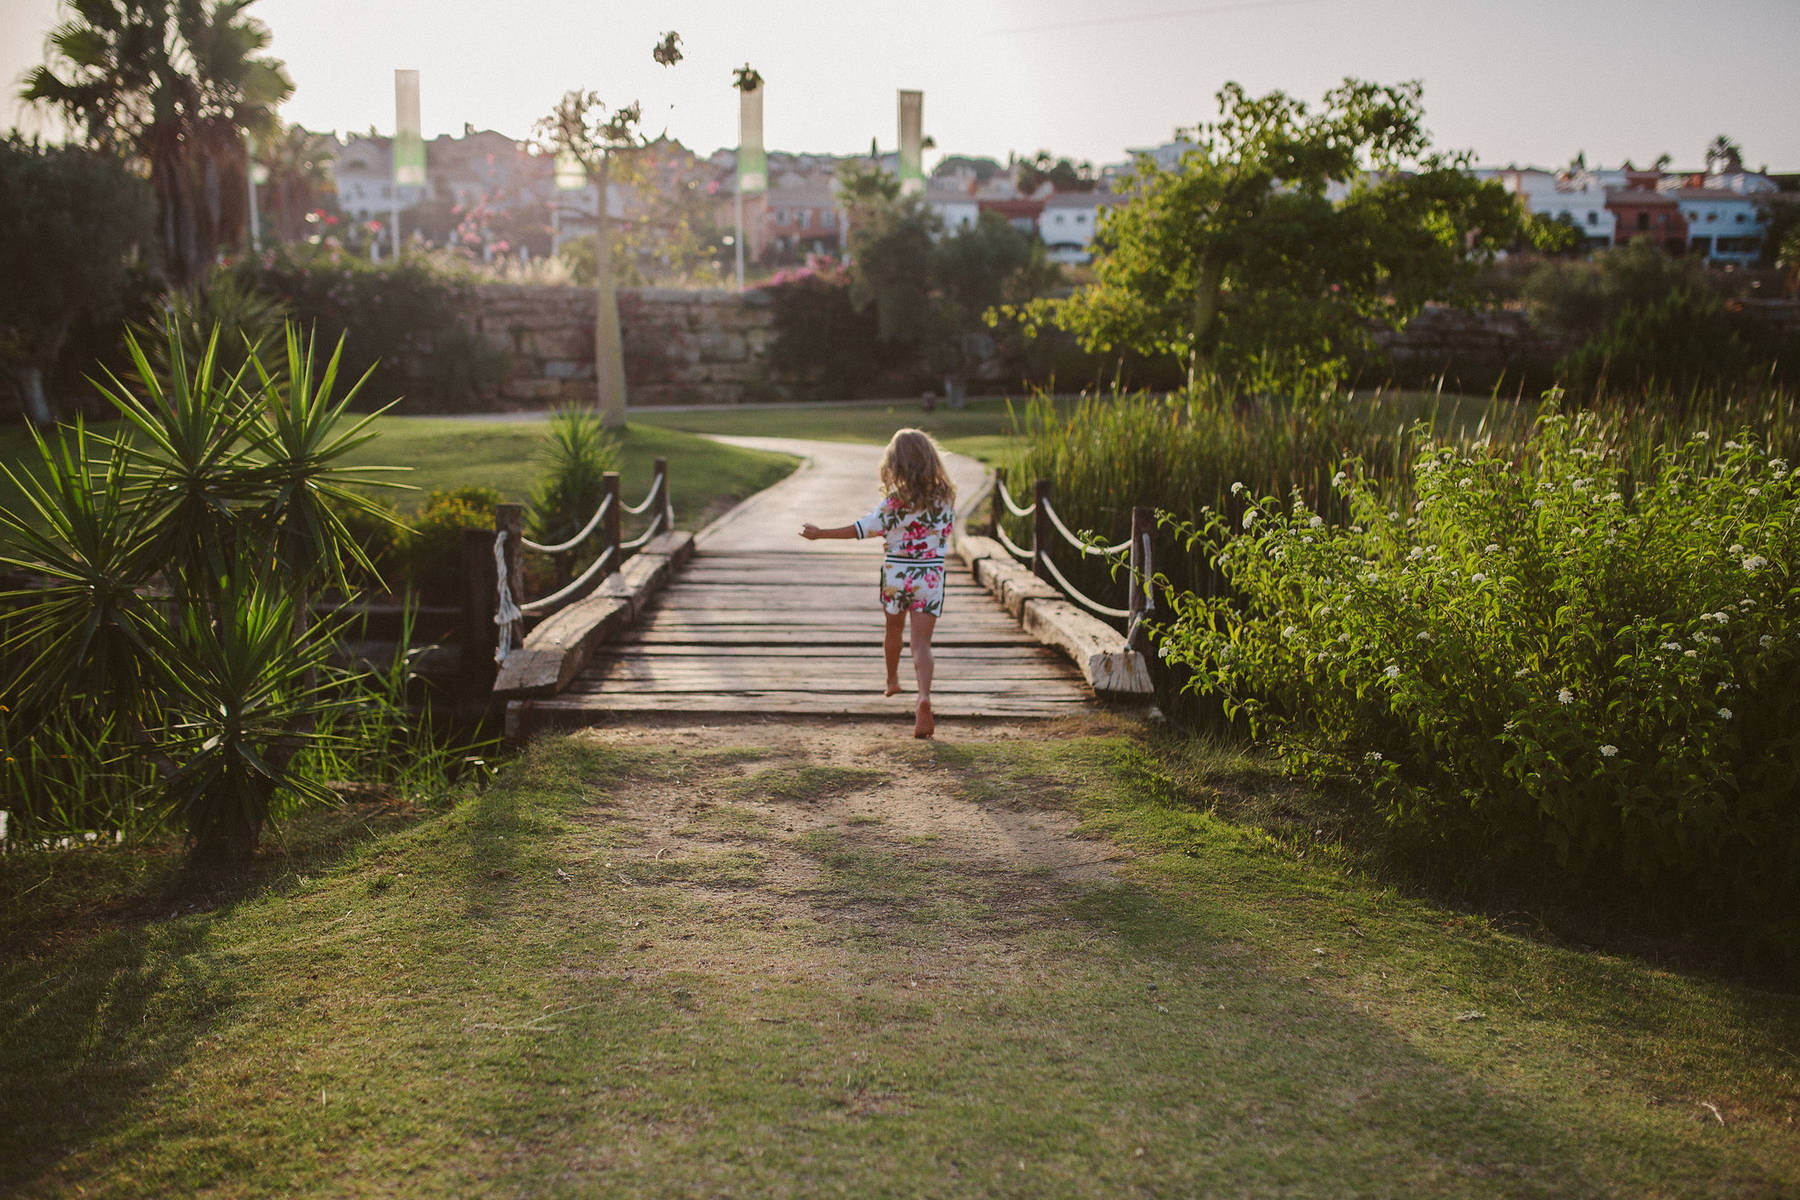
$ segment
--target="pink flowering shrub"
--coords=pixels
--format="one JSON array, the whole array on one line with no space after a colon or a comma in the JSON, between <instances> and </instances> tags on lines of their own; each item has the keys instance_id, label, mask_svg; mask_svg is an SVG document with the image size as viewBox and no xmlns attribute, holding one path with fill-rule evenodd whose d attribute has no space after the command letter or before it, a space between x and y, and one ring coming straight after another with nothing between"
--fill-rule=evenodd
<instances>
[{"instance_id":1,"label":"pink flowering shrub","mask_svg":"<svg viewBox=\"0 0 1800 1200\"><path fill-rule=\"evenodd\" d=\"M1351 463L1333 481L1348 517L1328 522L1298 499L1253 503L1230 526L1212 509L1187 534L1210 549L1234 596L1177 595L1162 650L1305 774L1366 784L1388 822L1442 860L1474 869L1537 860L1577 886L1617 886L1732 922L1747 942L1800 958L1800 509L1795 472L1746 436L1716 444L1701 432L1634 477L1604 444L1591 417L1550 417L1514 455L1426 446L1413 458L1414 503L1398 508Z\"/></svg>"}]
</instances>

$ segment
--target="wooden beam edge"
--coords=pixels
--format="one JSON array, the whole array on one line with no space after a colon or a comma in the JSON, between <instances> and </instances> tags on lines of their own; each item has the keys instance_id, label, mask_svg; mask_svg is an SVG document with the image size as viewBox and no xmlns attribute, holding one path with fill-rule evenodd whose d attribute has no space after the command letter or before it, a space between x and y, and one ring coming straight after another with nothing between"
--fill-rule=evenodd
<instances>
[{"instance_id":1,"label":"wooden beam edge","mask_svg":"<svg viewBox=\"0 0 1800 1200\"><path fill-rule=\"evenodd\" d=\"M593 594L559 611L538 625L501 665L492 688L492 699L499 701L555 696L567 688L585 667L594 650L634 622L646 604L693 555L693 535L684 531L655 537L619 571L608 576Z\"/></svg>"},{"instance_id":2,"label":"wooden beam edge","mask_svg":"<svg viewBox=\"0 0 1800 1200\"><path fill-rule=\"evenodd\" d=\"M1037 641L1065 652L1097 693L1110 698L1140 700L1153 696L1154 689L1145 657L1127 647L1121 633L1066 600L1054 587L1017 564L1004 546L989 537L967 534L959 521L954 547L976 578Z\"/></svg>"}]
</instances>

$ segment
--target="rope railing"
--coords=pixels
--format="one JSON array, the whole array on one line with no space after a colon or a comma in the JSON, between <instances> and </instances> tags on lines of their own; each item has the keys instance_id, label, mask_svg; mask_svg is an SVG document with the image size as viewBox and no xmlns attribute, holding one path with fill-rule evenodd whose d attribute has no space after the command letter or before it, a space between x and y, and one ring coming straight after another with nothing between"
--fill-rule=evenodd
<instances>
[{"instance_id":1,"label":"rope railing","mask_svg":"<svg viewBox=\"0 0 1800 1200\"><path fill-rule=\"evenodd\" d=\"M666 480L666 474L657 474L653 480L651 489L643 501L636 505L624 505L624 512L635 515L643 513L657 498L664 488Z\"/></svg>"},{"instance_id":2,"label":"rope railing","mask_svg":"<svg viewBox=\"0 0 1800 1200\"><path fill-rule=\"evenodd\" d=\"M1071 532L1047 499L1043 503L1043 510L1053 525L1066 541L1085 556L1108 556L1122 553L1130 549L1132 544L1129 538L1122 542L1109 546L1101 546L1095 545Z\"/></svg>"},{"instance_id":3,"label":"rope railing","mask_svg":"<svg viewBox=\"0 0 1800 1200\"><path fill-rule=\"evenodd\" d=\"M1154 573L1151 510L1144 506L1133 507L1131 535L1124 541L1110 545L1077 536L1055 510L1050 498L1051 485L1048 480L1035 481L1033 504L1023 507L1011 497L1003 468L997 469L987 531L1007 552L1030 567L1033 574L1056 587L1068 600L1099 616L1127 622L1127 645L1141 652L1145 647L1143 620L1156 604L1149 582ZM1058 567L1049 553L1057 538L1086 557L1113 557L1128 553L1129 576L1126 608L1109 606L1081 592ZM1003 510L1015 518L1032 518L1031 546L1020 546L1006 532L1001 517Z\"/></svg>"},{"instance_id":4,"label":"rope railing","mask_svg":"<svg viewBox=\"0 0 1800 1200\"><path fill-rule=\"evenodd\" d=\"M605 576L620 569L627 557L660 534L673 531L675 515L669 496L667 459L657 458L649 494L637 505L625 505L619 495L619 474L610 471L604 475L604 496L595 512L574 537L557 544L537 543L523 535L523 506L514 503L499 506L493 532L469 531L465 538L465 571L472 578L465 594L465 639L481 637L482 627L494 628L495 662L502 662L521 638L521 621L550 614L591 591ZM523 596L523 553L566 554L598 532L601 549L596 557L578 576L544 597L528 601ZM645 532L627 542L622 535L622 515L652 512ZM471 555L492 555L493 572L490 577ZM492 542L476 551L476 542Z\"/></svg>"},{"instance_id":5,"label":"rope railing","mask_svg":"<svg viewBox=\"0 0 1800 1200\"><path fill-rule=\"evenodd\" d=\"M608 493L586 525L571 538L561 543L552 545L540 544L528 538L522 538L522 544L526 549L545 554L560 554L573 549L583 541L597 528L616 498L616 494ZM627 507L626 511L635 511Z\"/></svg>"},{"instance_id":6,"label":"rope railing","mask_svg":"<svg viewBox=\"0 0 1800 1200\"><path fill-rule=\"evenodd\" d=\"M618 547L608 547L583 573L563 588L549 595L519 606L519 613L523 616L534 616L553 611L565 601L580 593L588 583L604 573L610 573ZM506 537L503 532L498 538Z\"/></svg>"},{"instance_id":7,"label":"rope railing","mask_svg":"<svg viewBox=\"0 0 1800 1200\"><path fill-rule=\"evenodd\" d=\"M1006 486L1004 471L996 471L995 493L1011 515L1021 518L1032 516L1035 510L1035 504L1030 507L1021 507L1012 498Z\"/></svg>"}]
</instances>

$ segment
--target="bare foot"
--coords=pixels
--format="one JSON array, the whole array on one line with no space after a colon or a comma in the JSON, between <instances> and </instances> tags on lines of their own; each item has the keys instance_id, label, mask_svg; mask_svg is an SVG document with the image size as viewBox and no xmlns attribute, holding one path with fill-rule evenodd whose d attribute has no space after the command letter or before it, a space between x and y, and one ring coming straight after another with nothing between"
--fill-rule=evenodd
<instances>
[{"instance_id":1,"label":"bare foot","mask_svg":"<svg viewBox=\"0 0 1800 1200\"><path fill-rule=\"evenodd\" d=\"M928 739L933 736L935 725L929 701L921 701L917 707L914 736L919 739Z\"/></svg>"},{"instance_id":2,"label":"bare foot","mask_svg":"<svg viewBox=\"0 0 1800 1200\"><path fill-rule=\"evenodd\" d=\"M890 679L887 683L885 688L884 695L890 697L900 693L902 689L901 685L897 679Z\"/></svg>"}]
</instances>

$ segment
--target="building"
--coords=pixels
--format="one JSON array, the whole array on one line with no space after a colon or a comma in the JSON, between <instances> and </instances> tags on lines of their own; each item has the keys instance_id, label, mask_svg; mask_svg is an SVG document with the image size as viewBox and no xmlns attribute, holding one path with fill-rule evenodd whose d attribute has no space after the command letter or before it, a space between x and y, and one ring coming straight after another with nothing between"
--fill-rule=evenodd
<instances>
[{"instance_id":1,"label":"building","mask_svg":"<svg viewBox=\"0 0 1800 1200\"><path fill-rule=\"evenodd\" d=\"M1713 187L1680 187L1663 193L1676 201L1680 208L1686 225L1687 251L1719 264L1752 265L1760 255L1768 222L1755 194Z\"/></svg>"},{"instance_id":2,"label":"building","mask_svg":"<svg viewBox=\"0 0 1800 1200\"><path fill-rule=\"evenodd\" d=\"M1680 205L1673 196L1650 188L1635 186L1606 189L1606 207L1614 216L1614 245L1622 245L1633 240L1650 239L1671 255L1684 254L1687 248L1687 221Z\"/></svg>"},{"instance_id":3,"label":"building","mask_svg":"<svg viewBox=\"0 0 1800 1200\"><path fill-rule=\"evenodd\" d=\"M1046 257L1055 262L1066 264L1085 264L1092 259L1092 242L1104 212L1123 203L1123 198L1110 192L1096 189L1085 192L1057 192L1044 200L1037 224L1039 234L1046 247Z\"/></svg>"}]
</instances>

